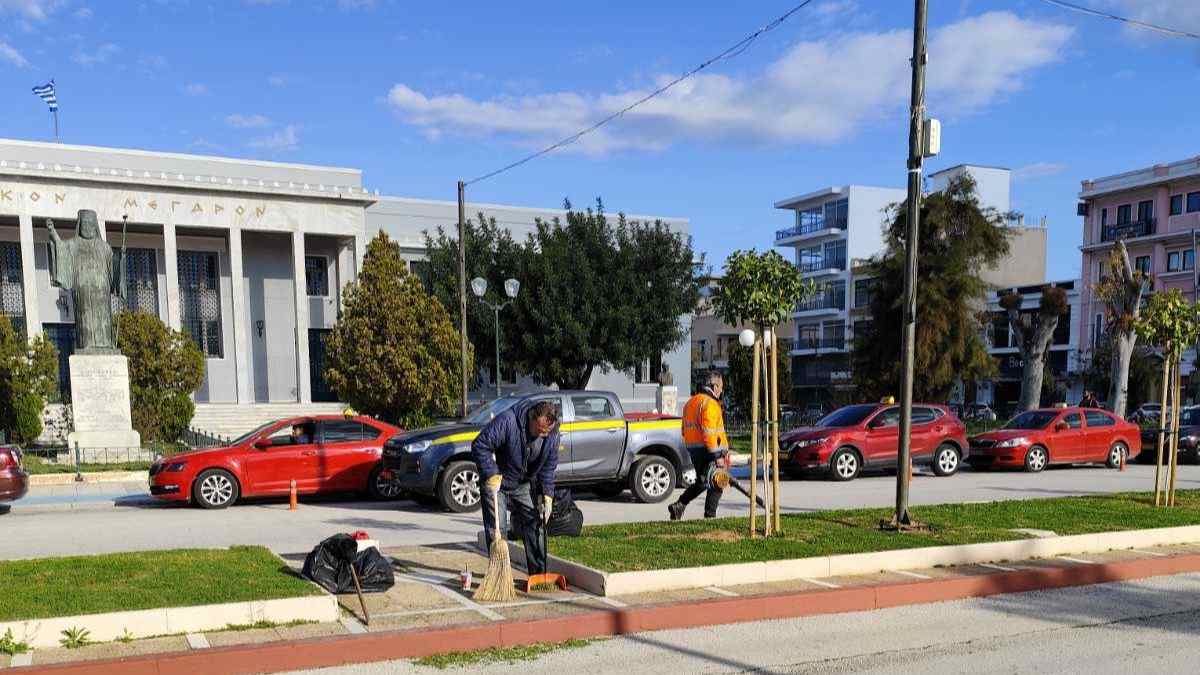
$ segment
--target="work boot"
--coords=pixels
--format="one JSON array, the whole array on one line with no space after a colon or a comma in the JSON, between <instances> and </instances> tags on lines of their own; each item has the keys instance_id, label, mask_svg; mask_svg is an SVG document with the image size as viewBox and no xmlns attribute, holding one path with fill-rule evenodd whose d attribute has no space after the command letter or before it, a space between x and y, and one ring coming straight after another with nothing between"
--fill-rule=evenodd
<instances>
[{"instance_id":1,"label":"work boot","mask_svg":"<svg viewBox=\"0 0 1200 675\"><path fill-rule=\"evenodd\" d=\"M677 501L668 505L669 516L671 521L677 521L681 519L684 513L685 505Z\"/></svg>"}]
</instances>

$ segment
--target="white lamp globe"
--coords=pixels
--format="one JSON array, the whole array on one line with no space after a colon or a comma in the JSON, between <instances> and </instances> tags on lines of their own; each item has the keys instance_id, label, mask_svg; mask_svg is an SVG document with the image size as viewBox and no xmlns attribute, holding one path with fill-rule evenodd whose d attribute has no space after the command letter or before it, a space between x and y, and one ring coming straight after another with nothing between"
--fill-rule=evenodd
<instances>
[{"instance_id":1,"label":"white lamp globe","mask_svg":"<svg viewBox=\"0 0 1200 675\"><path fill-rule=\"evenodd\" d=\"M485 295L487 288L487 281L479 276L471 280L471 287L473 292L476 296L481 298Z\"/></svg>"},{"instance_id":2,"label":"white lamp globe","mask_svg":"<svg viewBox=\"0 0 1200 675\"><path fill-rule=\"evenodd\" d=\"M510 278L504 282L504 286L506 294L509 298L515 299L519 293L520 283L518 280Z\"/></svg>"},{"instance_id":3,"label":"white lamp globe","mask_svg":"<svg viewBox=\"0 0 1200 675\"><path fill-rule=\"evenodd\" d=\"M755 332L751 329L745 329L739 333L739 343L744 347L750 347L754 345L755 341Z\"/></svg>"},{"instance_id":4,"label":"white lamp globe","mask_svg":"<svg viewBox=\"0 0 1200 675\"><path fill-rule=\"evenodd\" d=\"M773 331L770 329L764 329L763 334L763 341L764 347L770 347L773 337Z\"/></svg>"}]
</instances>

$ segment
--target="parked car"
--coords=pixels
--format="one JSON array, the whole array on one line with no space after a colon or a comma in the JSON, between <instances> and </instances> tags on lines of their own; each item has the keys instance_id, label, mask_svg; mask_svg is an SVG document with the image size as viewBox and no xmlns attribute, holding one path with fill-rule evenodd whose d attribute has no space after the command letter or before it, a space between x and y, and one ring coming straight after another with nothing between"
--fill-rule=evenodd
<instances>
[{"instance_id":1,"label":"parked car","mask_svg":"<svg viewBox=\"0 0 1200 675\"><path fill-rule=\"evenodd\" d=\"M1030 472L1039 472L1051 464L1102 462L1113 468L1134 457L1141 451L1141 433L1138 426L1101 409L1072 407L1032 409L1017 415L1000 429L977 435L971 439L970 464L977 468L998 467L1022 468Z\"/></svg>"},{"instance_id":2,"label":"parked car","mask_svg":"<svg viewBox=\"0 0 1200 675\"><path fill-rule=\"evenodd\" d=\"M586 487L603 496L614 496L630 488L638 502L656 503L667 499L678 485L689 485L697 479L691 460L682 443L681 420L677 417L626 415L615 393L599 391L544 391L499 398L459 424L438 426L397 434L384 445L383 461L390 476L406 492L432 499L451 512L469 512L480 508L479 470L470 456L470 445L484 425L517 402L527 400L551 400L559 406L562 442L555 483L563 486Z\"/></svg>"},{"instance_id":3,"label":"parked car","mask_svg":"<svg viewBox=\"0 0 1200 675\"><path fill-rule=\"evenodd\" d=\"M14 446L0 446L0 503L12 502L24 497L28 490L28 475L22 467L22 452Z\"/></svg>"},{"instance_id":4,"label":"parked car","mask_svg":"<svg viewBox=\"0 0 1200 675\"><path fill-rule=\"evenodd\" d=\"M1178 463L1200 464L1200 406L1190 406L1180 409L1180 435L1178 443ZM1158 419L1154 419L1154 428L1141 429L1141 452L1137 457L1139 463L1153 464L1157 456L1157 445L1159 433L1159 426ZM1164 434L1164 449L1171 438Z\"/></svg>"},{"instance_id":5,"label":"parked car","mask_svg":"<svg viewBox=\"0 0 1200 675\"><path fill-rule=\"evenodd\" d=\"M1131 422L1139 424L1144 423L1157 423L1161 415L1162 409L1161 404L1149 403L1144 403L1131 413L1127 418Z\"/></svg>"},{"instance_id":6,"label":"parked car","mask_svg":"<svg viewBox=\"0 0 1200 675\"><path fill-rule=\"evenodd\" d=\"M169 501L192 502L204 508L224 508L245 497L289 495L291 482L295 480L298 495L361 491L378 498L394 498L401 492L393 482L383 479L380 459L384 442L402 431L397 427L366 416L351 417L326 415L289 418L267 423L243 435L224 447L195 450L156 460L150 468L150 491L153 496ZM304 429L305 435L297 439L292 437L292 427L298 425Z\"/></svg>"},{"instance_id":7,"label":"parked car","mask_svg":"<svg viewBox=\"0 0 1200 675\"><path fill-rule=\"evenodd\" d=\"M964 419L983 421L995 421L999 418L996 413L988 404L977 404L964 405Z\"/></svg>"},{"instance_id":8,"label":"parked car","mask_svg":"<svg viewBox=\"0 0 1200 675\"><path fill-rule=\"evenodd\" d=\"M856 478L864 468L892 468L896 467L899 438L898 429L900 413L898 405L880 403L845 406L818 420L814 426L781 435L781 446L785 451L782 467L790 476L797 477L811 471L827 471L835 481L847 481ZM957 472L968 451L965 425L946 407L939 404L913 404L911 453L914 466L928 464L937 476L948 476Z\"/></svg>"}]
</instances>

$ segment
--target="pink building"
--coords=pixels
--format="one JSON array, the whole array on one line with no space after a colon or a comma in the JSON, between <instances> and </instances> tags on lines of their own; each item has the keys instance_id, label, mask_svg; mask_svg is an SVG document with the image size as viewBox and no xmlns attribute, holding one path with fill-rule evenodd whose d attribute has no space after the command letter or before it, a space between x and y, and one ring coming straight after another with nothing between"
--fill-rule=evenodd
<instances>
[{"instance_id":1,"label":"pink building","mask_svg":"<svg viewBox=\"0 0 1200 675\"><path fill-rule=\"evenodd\" d=\"M1096 297L1091 287L1109 273L1107 259L1116 239L1124 239L1134 266L1152 275L1154 291L1180 288L1189 300L1196 300L1196 233L1200 231L1200 156L1189 159L1082 182L1078 212L1083 217L1082 258L1081 276L1080 351L1085 356L1104 329L1104 306ZM1185 359L1185 374L1189 365Z\"/></svg>"}]
</instances>

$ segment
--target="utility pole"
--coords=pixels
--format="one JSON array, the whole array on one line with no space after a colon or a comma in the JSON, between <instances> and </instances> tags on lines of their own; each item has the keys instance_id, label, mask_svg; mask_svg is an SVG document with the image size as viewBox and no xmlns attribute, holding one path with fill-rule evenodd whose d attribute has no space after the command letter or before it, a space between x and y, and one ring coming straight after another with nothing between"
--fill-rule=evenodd
<instances>
[{"instance_id":1,"label":"utility pole","mask_svg":"<svg viewBox=\"0 0 1200 675\"><path fill-rule=\"evenodd\" d=\"M458 256L459 278L460 324L461 370L461 417L465 418L468 413L468 406L467 402L468 388L467 326L465 263L465 210L464 197L465 185L463 181L457 181L458 228Z\"/></svg>"},{"instance_id":2,"label":"utility pole","mask_svg":"<svg viewBox=\"0 0 1200 675\"><path fill-rule=\"evenodd\" d=\"M913 55L911 63L912 73L908 169L907 176L907 202L903 320L901 355L902 363L896 502L896 509L892 525L899 529L913 525L908 510L911 462L911 432L914 361L920 205L922 185L922 163L925 152L922 134L925 116L925 85L927 0L915 0Z\"/></svg>"}]
</instances>

